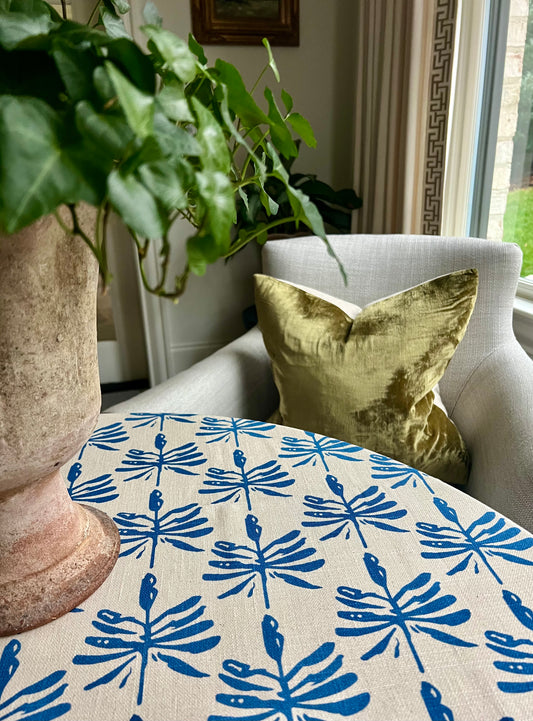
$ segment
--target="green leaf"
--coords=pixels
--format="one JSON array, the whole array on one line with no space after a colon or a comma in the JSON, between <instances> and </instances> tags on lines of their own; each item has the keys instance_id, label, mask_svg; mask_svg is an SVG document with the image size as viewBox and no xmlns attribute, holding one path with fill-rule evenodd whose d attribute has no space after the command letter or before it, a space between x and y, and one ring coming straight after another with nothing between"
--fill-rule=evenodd
<instances>
[{"instance_id":1,"label":"green leaf","mask_svg":"<svg viewBox=\"0 0 533 721\"><path fill-rule=\"evenodd\" d=\"M194 136L183 128L175 125L161 112L156 112L154 118L154 134L160 146L168 157L178 158L188 156L199 156L201 152L200 144Z\"/></svg>"},{"instance_id":2,"label":"green leaf","mask_svg":"<svg viewBox=\"0 0 533 721\"><path fill-rule=\"evenodd\" d=\"M321 199L328 203L342 207L351 210L361 207L362 202L353 189L347 188L337 191L327 184L322 181L317 180L315 176L300 176L296 175L291 177L292 184L296 186L313 199ZM297 177L305 178L304 182L298 182Z\"/></svg>"},{"instance_id":3,"label":"green leaf","mask_svg":"<svg viewBox=\"0 0 533 721\"><path fill-rule=\"evenodd\" d=\"M121 172L126 175L135 172L141 165L158 162L164 160L166 156L156 137L150 134L139 146L137 141L137 146L134 153L121 164Z\"/></svg>"},{"instance_id":4,"label":"green leaf","mask_svg":"<svg viewBox=\"0 0 533 721\"><path fill-rule=\"evenodd\" d=\"M108 40L107 51L107 59L113 62L124 75L127 78L141 91L148 94L154 94L156 90L156 78L153 66L150 57L143 53L133 40L124 37L119 39Z\"/></svg>"},{"instance_id":5,"label":"green leaf","mask_svg":"<svg viewBox=\"0 0 533 721\"><path fill-rule=\"evenodd\" d=\"M162 210L152 194L134 175L124 175L115 169L109 176L108 185L108 191L110 202L128 227L144 238L154 239L162 237L168 229L168 220L166 214Z\"/></svg>"},{"instance_id":6,"label":"green leaf","mask_svg":"<svg viewBox=\"0 0 533 721\"><path fill-rule=\"evenodd\" d=\"M351 212L333 208L320 200L314 199L313 201L320 213L324 223L332 228L334 232L343 233L343 234L350 233L351 227Z\"/></svg>"},{"instance_id":7,"label":"green leaf","mask_svg":"<svg viewBox=\"0 0 533 721\"><path fill-rule=\"evenodd\" d=\"M215 64L215 68L218 73L220 81L226 85L228 89L228 103L229 107L241 120L247 128L252 128L258 125L265 124L269 125L269 119L263 111L257 105L247 90L240 74L234 66L222 60L218 59Z\"/></svg>"},{"instance_id":8,"label":"green leaf","mask_svg":"<svg viewBox=\"0 0 533 721\"><path fill-rule=\"evenodd\" d=\"M231 164L230 156L225 136L218 122L213 116L209 110L202 105L197 99L193 97L192 102L197 119L197 129L196 139L200 145L201 151L200 160L204 169L211 171L220 171L221 173L228 174L230 170Z\"/></svg>"},{"instance_id":9,"label":"green leaf","mask_svg":"<svg viewBox=\"0 0 533 721\"><path fill-rule=\"evenodd\" d=\"M204 220L207 224L210 233L215 240L220 251L220 255L224 254L229 247L231 240L231 230L235 217L235 203L232 185L227 175L220 172L209 172L204 170L196 173L196 179L200 200L205 211Z\"/></svg>"},{"instance_id":10,"label":"green leaf","mask_svg":"<svg viewBox=\"0 0 533 721\"><path fill-rule=\"evenodd\" d=\"M193 80L196 75L196 59L193 53L189 49L186 43L169 31L163 29L155 25L145 25L141 29L153 44L168 67L182 82L187 83Z\"/></svg>"},{"instance_id":11,"label":"green leaf","mask_svg":"<svg viewBox=\"0 0 533 721\"><path fill-rule=\"evenodd\" d=\"M262 204L268 215L275 215L278 213L279 207L278 203L275 201L262 189L260 195L260 199Z\"/></svg>"},{"instance_id":12,"label":"green leaf","mask_svg":"<svg viewBox=\"0 0 533 721\"><path fill-rule=\"evenodd\" d=\"M96 92L103 104L107 104L114 98L116 98L116 94L115 89L107 71L102 65L95 68L93 75L93 81Z\"/></svg>"},{"instance_id":13,"label":"green leaf","mask_svg":"<svg viewBox=\"0 0 533 721\"><path fill-rule=\"evenodd\" d=\"M144 5L143 13L143 17L147 25L153 25L157 27L161 27L163 22L158 10L155 4L150 0Z\"/></svg>"},{"instance_id":14,"label":"green leaf","mask_svg":"<svg viewBox=\"0 0 533 721\"><path fill-rule=\"evenodd\" d=\"M282 100L286 108L288 114L289 113L290 113L293 107L293 100L291 96L286 90L282 89L281 94Z\"/></svg>"},{"instance_id":15,"label":"green leaf","mask_svg":"<svg viewBox=\"0 0 533 721\"><path fill-rule=\"evenodd\" d=\"M185 209L187 206L187 197L179 172L172 168L167 161L159 161L149 164L141 165L138 171L140 179L150 192L167 210L176 209Z\"/></svg>"},{"instance_id":16,"label":"green leaf","mask_svg":"<svg viewBox=\"0 0 533 721\"><path fill-rule=\"evenodd\" d=\"M15 232L42 216L52 212L62 203L74 203L84 199L97 202L97 189L92 189L89 179L83 177L84 170L71 158L63 127L58 115L45 103L39 99L8 96L0 96L0 206L4 207L7 232Z\"/></svg>"},{"instance_id":17,"label":"green leaf","mask_svg":"<svg viewBox=\"0 0 533 721\"><path fill-rule=\"evenodd\" d=\"M52 56L54 60L66 90L70 97L74 102L92 97L93 92L93 74L97 65L97 60L92 53L77 48L72 46L68 43L57 39L53 44Z\"/></svg>"},{"instance_id":18,"label":"green leaf","mask_svg":"<svg viewBox=\"0 0 533 721\"><path fill-rule=\"evenodd\" d=\"M131 38L125 27L122 19L108 10L105 6L102 6L100 10L100 17L107 33L110 38Z\"/></svg>"},{"instance_id":19,"label":"green leaf","mask_svg":"<svg viewBox=\"0 0 533 721\"><path fill-rule=\"evenodd\" d=\"M106 62L105 67L115 88L116 92L129 124L134 133L143 139L153 132L154 118L154 98L140 91L110 62Z\"/></svg>"},{"instance_id":20,"label":"green leaf","mask_svg":"<svg viewBox=\"0 0 533 721\"><path fill-rule=\"evenodd\" d=\"M194 118L189 106L182 84L177 81L172 81L164 86L157 97L157 101L165 115L172 120L176 122L193 122Z\"/></svg>"},{"instance_id":21,"label":"green leaf","mask_svg":"<svg viewBox=\"0 0 533 721\"><path fill-rule=\"evenodd\" d=\"M256 230L260 230L260 232L255 239L258 244L262 246L268 241L268 231L264 223L258 223Z\"/></svg>"},{"instance_id":22,"label":"green leaf","mask_svg":"<svg viewBox=\"0 0 533 721\"><path fill-rule=\"evenodd\" d=\"M280 82L280 77L278 69L273 56L270 44L267 38L263 38L262 42L266 49L268 54L268 63L278 83Z\"/></svg>"},{"instance_id":23,"label":"green leaf","mask_svg":"<svg viewBox=\"0 0 533 721\"><path fill-rule=\"evenodd\" d=\"M130 4L125 0L108 0L116 10L118 14L125 14L129 12L130 8Z\"/></svg>"},{"instance_id":24,"label":"green leaf","mask_svg":"<svg viewBox=\"0 0 533 721\"><path fill-rule=\"evenodd\" d=\"M58 109L65 104L60 99L65 90L62 79L52 57L47 52L20 50L6 51L0 47L0 95L7 95L26 96L38 98L47 102L51 107Z\"/></svg>"},{"instance_id":25,"label":"green leaf","mask_svg":"<svg viewBox=\"0 0 533 721\"><path fill-rule=\"evenodd\" d=\"M290 113L287 119L295 131L304 141L308 146L313 148L316 147L316 140L310 123L302 116L298 113Z\"/></svg>"},{"instance_id":26,"label":"green leaf","mask_svg":"<svg viewBox=\"0 0 533 721\"><path fill-rule=\"evenodd\" d=\"M318 236L324 240L327 240L322 218L316 207L308 197L302 191L295 189L287 185L287 191L290 203L294 213L297 217L297 219L302 221Z\"/></svg>"},{"instance_id":27,"label":"green leaf","mask_svg":"<svg viewBox=\"0 0 533 721\"><path fill-rule=\"evenodd\" d=\"M69 20L61 20L58 28L54 31L54 35L63 39L70 43L74 46L78 45L87 47L90 45L97 47L106 46L113 42L104 31Z\"/></svg>"},{"instance_id":28,"label":"green leaf","mask_svg":"<svg viewBox=\"0 0 533 721\"><path fill-rule=\"evenodd\" d=\"M268 115L270 120L271 136L272 142L285 158L296 157L298 154L298 150L295 144L276 103L271 90L267 87L264 92L265 97L268 103L269 109Z\"/></svg>"},{"instance_id":29,"label":"green leaf","mask_svg":"<svg viewBox=\"0 0 533 721\"><path fill-rule=\"evenodd\" d=\"M41 0L16 0L12 2L5 2L0 5L0 45L8 50L13 50L23 41L43 35L48 35L50 31L59 27L61 20L60 16L46 3Z\"/></svg>"},{"instance_id":30,"label":"green leaf","mask_svg":"<svg viewBox=\"0 0 533 721\"><path fill-rule=\"evenodd\" d=\"M121 159L129 143L133 140L134 136L125 119L120 116L98 113L88 101L81 101L76 105L75 113L76 125L80 133L92 143L94 147L99 148L113 159Z\"/></svg>"},{"instance_id":31,"label":"green leaf","mask_svg":"<svg viewBox=\"0 0 533 721\"><path fill-rule=\"evenodd\" d=\"M208 62L207 57L206 57L202 46L199 44L191 33L189 33L188 40L188 44L189 48L193 54L197 57L200 63L205 66Z\"/></svg>"},{"instance_id":32,"label":"green leaf","mask_svg":"<svg viewBox=\"0 0 533 721\"><path fill-rule=\"evenodd\" d=\"M216 240L212 235L197 235L190 237L187 241L187 258L190 269L196 276L204 276L208 264L215 262L220 256L220 254Z\"/></svg>"},{"instance_id":33,"label":"green leaf","mask_svg":"<svg viewBox=\"0 0 533 721\"><path fill-rule=\"evenodd\" d=\"M242 187L238 187L238 193L246 208L247 212L249 212L249 202L248 197L243 188Z\"/></svg>"}]
</instances>

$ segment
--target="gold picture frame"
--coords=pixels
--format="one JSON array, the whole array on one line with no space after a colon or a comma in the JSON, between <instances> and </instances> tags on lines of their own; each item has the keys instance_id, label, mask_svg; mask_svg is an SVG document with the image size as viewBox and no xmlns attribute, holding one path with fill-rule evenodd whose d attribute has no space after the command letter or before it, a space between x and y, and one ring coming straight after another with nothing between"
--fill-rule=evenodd
<instances>
[{"instance_id":1,"label":"gold picture frame","mask_svg":"<svg viewBox=\"0 0 533 721\"><path fill-rule=\"evenodd\" d=\"M299 0L191 0L192 30L197 41L202 44L260 45L264 37L268 38L271 45L299 46Z\"/></svg>"}]
</instances>

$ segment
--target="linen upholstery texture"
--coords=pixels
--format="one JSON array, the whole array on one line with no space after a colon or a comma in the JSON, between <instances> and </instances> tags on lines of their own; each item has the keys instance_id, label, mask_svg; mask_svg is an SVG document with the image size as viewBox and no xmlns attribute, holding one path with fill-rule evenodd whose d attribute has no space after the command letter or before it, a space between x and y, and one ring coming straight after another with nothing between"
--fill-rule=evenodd
<instances>
[{"instance_id":1,"label":"linen upholstery texture","mask_svg":"<svg viewBox=\"0 0 533 721\"><path fill-rule=\"evenodd\" d=\"M465 331L475 303L478 281L477 271L472 269L442 276L371 304L353 318L336 305L292 285L264 275L255 275L256 302L260 327L272 362L274 379L280 395L281 423L353 443L391 457L448 482L457 484L466 483L469 466L468 453L455 425L434 402L433 389L441 377Z\"/></svg>"},{"instance_id":2,"label":"linen upholstery texture","mask_svg":"<svg viewBox=\"0 0 533 721\"><path fill-rule=\"evenodd\" d=\"M344 285L335 260L325 252L323 241L313 237L269 241L262 250L263 273L291 282L303 284L362 305L449 272L475 266L479 274L478 298L468 328L439 385L442 397L451 418L456 423L470 453L472 464L466 491L528 529L533 531L533 363L515 338L512 327L513 306L523 255L517 245L472 238L406 235L345 235L328 237L348 273L348 285ZM196 366L168 380L162 393L155 388L114 407L108 411L145 410L204 412L206 406L212 414L230 414L265 420L275 411L279 401L270 370L270 361L259 331L255 328ZM203 404L192 411L195 402Z\"/></svg>"}]
</instances>

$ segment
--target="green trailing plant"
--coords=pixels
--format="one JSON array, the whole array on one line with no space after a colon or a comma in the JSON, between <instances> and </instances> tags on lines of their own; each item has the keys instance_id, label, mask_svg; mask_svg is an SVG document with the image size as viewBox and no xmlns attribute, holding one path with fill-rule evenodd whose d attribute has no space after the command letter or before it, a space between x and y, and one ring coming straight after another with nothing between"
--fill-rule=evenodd
<instances>
[{"instance_id":1,"label":"green trailing plant","mask_svg":"<svg viewBox=\"0 0 533 721\"><path fill-rule=\"evenodd\" d=\"M190 273L202 276L208 264L231 256L251 241L266 242L267 234L288 220L277 216L279 204L269 193L269 182L274 180L284 188L290 209L290 222L303 223L328 244L321 215L305 193L291 182L285 163L299 154L294 132L312 147L316 142L309 122L294 110L291 95L282 89L280 104L269 87L264 88L264 110L253 97L264 72L270 71L279 83L279 75L268 42L264 42L269 61L249 93L236 67L220 59L210 68L202 48L191 35L187 44L163 27L155 6L150 3L145 7L143 32L147 40L147 53L128 36L120 15L129 10L124 0L107 0L97 8L98 28L64 19L44 0L0 0L0 230L11 234L52 212L71 234L84 240L96 256L105 282L110 278L106 250L108 217L114 211L126 225L136 245L145 288L160 296L176 299L183 293ZM173 246L170 230L180 217L190 222L192 232L186 242L186 265L178 277L168 277ZM256 225L235 229L237 201L247 204L252 187L264 210L264 217ZM156 281L148 278L143 264L151 243L156 242L161 263ZM93 233L86 233L79 220L79 204L86 203L97 209ZM68 208L69 223L64 223L62 207Z\"/></svg>"},{"instance_id":2,"label":"green trailing plant","mask_svg":"<svg viewBox=\"0 0 533 721\"><path fill-rule=\"evenodd\" d=\"M288 176L290 186L303 192L318 209L328 231L342 234L351 233L351 213L362 206L362 201L351 187L337 190L310 173L295 173L292 169L296 156L281 159ZM270 198L279 205L275 220L285 219L275 228L275 233L296 234L299 229L299 221L294 221L290 199L284 183L274 176L269 176L266 182L264 188ZM260 197L260 190L257 186L251 185L245 189L246 200L239 199L237 206L237 230L251 229L262 223L268 223L268 217ZM296 139L296 145L299 151L301 141Z\"/></svg>"}]
</instances>

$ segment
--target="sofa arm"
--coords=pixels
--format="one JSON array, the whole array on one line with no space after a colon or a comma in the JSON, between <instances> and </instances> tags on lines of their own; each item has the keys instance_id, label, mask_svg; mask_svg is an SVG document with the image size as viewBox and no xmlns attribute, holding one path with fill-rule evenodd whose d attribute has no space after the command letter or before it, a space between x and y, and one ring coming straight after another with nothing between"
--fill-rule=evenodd
<instances>
[{"instance_id":1,"label":"sofa arm","mask_svg":"<svg viewBox=\"0 0 533 721\"><path fill-rule=\"evenodd\" d=\"M468 493L527 529L533 532L533 362L517 342L500 346L477 367L468 380L451 414L461 432L472 457L472 468L467 487Z\"/></svg>"},{"instance_id":2,"label":"sofa arm","mask_svg":"<svg viewBox=\"0 0 533 721\"><path fill-rule=\"evenodd\" d=\"M105 412L147 412L192 413L231 416L260 420L266 420L278 405L278 396L271 372L270 360L264 345L260 330L255 327L242 336L191 367L160 384L128 400L108 408Z\"/></svg>"}]
</instances>

